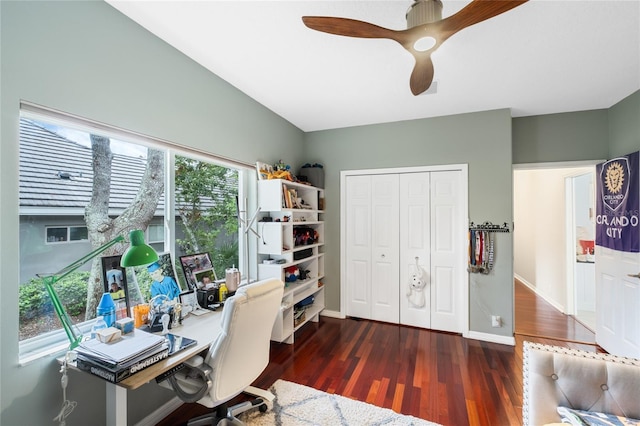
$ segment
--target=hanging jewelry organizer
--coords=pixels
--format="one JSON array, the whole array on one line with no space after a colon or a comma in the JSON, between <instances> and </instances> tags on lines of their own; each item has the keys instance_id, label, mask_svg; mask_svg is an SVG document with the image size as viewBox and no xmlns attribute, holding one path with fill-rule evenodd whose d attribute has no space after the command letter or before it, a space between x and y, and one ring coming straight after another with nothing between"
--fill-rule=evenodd
<instances>
[{"instance_id":1,"label":"hanging jewelry organizer","mask_svg":"<svg viewBox=\"0 0 640 426\"><path fill-rule=\"evenodd\" d=\"M509 233L510 229L507 223L500 225L494 224L488 221L478 225L470 222L468 239L469 243L469 247L468 272L475 273L489 274L492 270L494 266L495 250L495 242L494 233Z\"/></svg>"}]
</instances>

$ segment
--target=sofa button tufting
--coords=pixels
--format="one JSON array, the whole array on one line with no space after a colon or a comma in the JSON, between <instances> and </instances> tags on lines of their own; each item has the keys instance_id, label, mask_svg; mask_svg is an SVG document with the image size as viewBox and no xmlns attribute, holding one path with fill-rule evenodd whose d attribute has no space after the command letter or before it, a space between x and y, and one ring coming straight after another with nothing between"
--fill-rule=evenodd
<instances>
[{"instance_id":1,"label":"sofa button tufting","mask_svg":"<svg viewBox=\"0 0 640 426\"><path fill-rule=\"evenodd\" d=\"M551 378L554 380L558 380L558 377L555 373L551 375Z\"/></svg>"},{"instance_id":2,"label":"sofa button tufting","mask_svg":"<svg viewBox=\"0 0 640 426\"><path fill-rule=\"evenodd\" d=\"M608 386L609 385L603 384L602 383L601 388L603 391L607 391L609 389Z\"/></svg>"}]
</instances>

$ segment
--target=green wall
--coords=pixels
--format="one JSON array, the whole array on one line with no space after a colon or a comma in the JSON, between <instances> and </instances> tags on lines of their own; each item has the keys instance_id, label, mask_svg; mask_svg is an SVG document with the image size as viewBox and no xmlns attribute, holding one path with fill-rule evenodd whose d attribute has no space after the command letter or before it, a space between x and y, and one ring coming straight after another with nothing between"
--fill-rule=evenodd
<instances>
[{"instance_id":1,"label":"green wall","mask_svg":"<svg viewBox=\"0 0 640 426\"><path fill-rule=\"evenodd\" d=\"M634 152L640 150L640 91L636 91L609 109L608 113L610 125L609 132L610 149L608 158L612 158Z\"/></svg>"},{"instance_id":2,"label":"green wall","mask_svg":"<svg viewBox=\"0 0 640 426\"><path fill-rule=\"evenodd\" d=\"M606 159L608 155L608 115L607 110L592 110L586 111L517 118L513 118L513 163L517 164Z\"/></svg>"},{"instance_id":3,"label":"green wall","mask_svg":"<svg viewBox=\"0 0 640 426\"><path fill-rule=\"evenodd\" d=\"M308 161L324 164L327 211L325 215L325 252L330 254L325 260L325 271L327 278L326 300L328 308L337 311L340 307L339 291L340 271L340 171L350 170L468 163L469 177L469 219L477 223L488 221L499 224L512 222L511 119L509 110L492 111L435 118L323 131L308 133L306 139ZM470 310L470 330L512 337L513 317L513 300L512 242L509 234L503 234L498 241L496 268L491 276L471 275ZM491 328L491 314L503 316L505 326L500 329Z\"/></svg>"},{"instance_id":4,"label":"green wall","mask_svg":"<svg viewBox=\"0 0 640 426\"><path fill-rule=\"evenodd\" d=\"M1 303L0 370L1 425L49 425L61 408L62 396L57 362L52 356L23 366L18 366L18 285L19 281L18 226L18 114L21 99L134 131L253 164L257 159L274 163L283 152L294 165L302 162L303 132L192 61L102 1L0 1L1 60L0 183L0 299ZM79 403L67 421L68 425L100 425L105 420L105 385L102 380L77 372L71 372L67 398ZM151 384L129 394L129 423L135 424L174 396L170 391Z\"/></svg>"}]
</instances>

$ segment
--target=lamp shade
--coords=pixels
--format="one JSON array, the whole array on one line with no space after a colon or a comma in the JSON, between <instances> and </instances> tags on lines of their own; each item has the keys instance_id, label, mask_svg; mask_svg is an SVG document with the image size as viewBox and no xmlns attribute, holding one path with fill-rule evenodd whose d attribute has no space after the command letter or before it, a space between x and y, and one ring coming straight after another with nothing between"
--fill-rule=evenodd
<instances>
[{"instance_id":1,"label":"lamp shade","mask_svg":"<svg viewBox=\"0 0 640 426\"><path fill-rule=\"evenodd\" d=\"M140 230L134 230L130 232L130 246L121 257L121 267L128 267L144 265L152 263L158 260L158 255L155 250L144 242L144 233Z\"/></svg>"}]
</instances>

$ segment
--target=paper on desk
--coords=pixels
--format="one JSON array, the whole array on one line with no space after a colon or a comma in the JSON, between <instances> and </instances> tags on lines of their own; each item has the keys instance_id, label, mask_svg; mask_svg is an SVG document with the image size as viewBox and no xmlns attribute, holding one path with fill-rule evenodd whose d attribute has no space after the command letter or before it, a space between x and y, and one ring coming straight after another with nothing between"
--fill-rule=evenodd
<instances>
[{"instance_id":1,"label":"paper on desk","mask_svg":"<svg viewBox=\"0 0 640 426\"><path fill-rule=\"evenodd\" d=\"M92 339L81 342L76 350L83 354L97 358L109 363L121 364L133 359L157 347L159 348L165 341L164 337L136 329L134 333L123 336L120 340L110 343L102 343L96 339Z\"/></svg>"}]
</instances>

